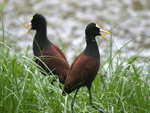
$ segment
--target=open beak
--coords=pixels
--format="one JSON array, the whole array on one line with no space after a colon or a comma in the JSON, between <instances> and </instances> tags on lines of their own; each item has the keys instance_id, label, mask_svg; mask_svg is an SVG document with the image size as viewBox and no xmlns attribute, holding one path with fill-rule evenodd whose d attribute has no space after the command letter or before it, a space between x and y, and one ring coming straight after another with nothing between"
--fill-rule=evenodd
<instances>
[{"instance_id":1,"label":"open beak","mask_svg":"<svg viewBox=\"0 0 150 113\"><path fill-rule=\"evenodd\" d=\"M23 28L29 26L31 26L31 23L29 23L25 25L21 28ZM32 27L30 27L30 29L25 33L28 34L30 32Z\"/></svg>"},{"instance_id":2,"label":"open beak","mask_svg":"<svg viewBox=\"0 0 150 113\"><path fill-rule=\"evenodd\" d=\"M100 29L100 32L102 32L110 34L110 32ZM107 38L102 34L100 33L101 36L107 40L109 39Z\"/></svg>"}]
</instances>

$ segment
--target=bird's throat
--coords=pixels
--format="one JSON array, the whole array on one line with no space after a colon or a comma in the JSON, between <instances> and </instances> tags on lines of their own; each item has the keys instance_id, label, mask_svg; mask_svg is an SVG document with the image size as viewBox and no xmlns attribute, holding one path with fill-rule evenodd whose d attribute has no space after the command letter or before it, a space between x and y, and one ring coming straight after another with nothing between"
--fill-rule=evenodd
<instances>
[{"instance_id":1,"label":"bird's throat","mask_svg":"<svg viewBox=\"0 0 150 113\"><path fill-rule=\"evenodd\" d=\"M53 44L48 40L48 39L46 35L46 31L37 31L34 38L33 43L33 51L36 52L41 51L49 45Z\"/></svg>"},{"instance_id":2,"label":"bird's throat","mask_svg":"<svg viewBox=\"0 0 150 113\"><path fill-rule=\"evenodd\" d=\"M85 49L84 52L86 55L99 58L100 56L99 50L95 39L91 40L86 40L87 44Z\"/></svg>"}]
</instances>

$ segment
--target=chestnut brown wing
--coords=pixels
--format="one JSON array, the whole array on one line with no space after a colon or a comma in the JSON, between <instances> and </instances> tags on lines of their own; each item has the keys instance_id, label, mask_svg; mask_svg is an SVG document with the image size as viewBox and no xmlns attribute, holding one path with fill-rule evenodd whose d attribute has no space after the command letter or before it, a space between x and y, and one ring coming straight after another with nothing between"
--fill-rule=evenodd
<instances>
[{"instance_id":1,"label":"chestnut brown wing","mask_svg":"<svg viewBox=\"0 0 150 113\"><path fill-rule=\"evenodd\" d=\"M90 56L87 56L83 53L82 53L74 60L73 64L72 64L69 72L65 82L64 84L64 88L65 92L69 93L73 91L77 88L80 87L85 86L92 83L92 82L96 76L99 69L100 64L99 64L100 62L99 58L95 58Z\"/></svg>"}]
</instances>

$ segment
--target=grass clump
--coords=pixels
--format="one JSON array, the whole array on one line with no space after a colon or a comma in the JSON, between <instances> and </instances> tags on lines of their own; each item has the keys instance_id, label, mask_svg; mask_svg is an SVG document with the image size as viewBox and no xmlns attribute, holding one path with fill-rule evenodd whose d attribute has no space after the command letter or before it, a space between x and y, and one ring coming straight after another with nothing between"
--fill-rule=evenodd
<instances>
[{"instance_id":1,"label":"grass clump","mask_svg":"<svg viewBox=\"0 0 150 113\"><path fill-rule=\"evenodd\" d=\"M72 93L68 96L61 96L62 91L59 87L59 82L54 83L54 85L51 85L51 81L48 80L49 76L43 76L39 71L37 64L35 64L32 58L28 53L28 47L25 54L20 54L15 52L9 47L2 42L0 42L1 49L0 50L0 86L0 113L9 113L16 112L14 113L27 112L42 112L57 113L61 112L66 113L71 111L70 106L74 93ZM150 69L149 59L142 58L140 55L141 51L134 57L126 57L122 59L120 54L121 54L124 48L127 44L131 42L130 40L113 54L108 54L108 58L104 63L102 57L101 60L102 61L100 70L97 76L92 85L92 89L93 101L96 106L107 112L112 113L121 113L127 112L132 113L136 112L137 113L143 113L141 112L148 113L150 110L150 89L149 85L150 79L150 73L149 69ZM97 113L97 111L90 106L88 90L85 88L81 88L76 98L74 108L74 112L90 112ZM111 52L111 47L106 48ZM51 76L52 79L55 76Z\"/></svg>"},{"instance_id":2,"label":"grass clump","mask_svg":"<svg viewBox=\"0 0 150 113\"><path fill-rule=\"evenodd\" d=\"M0 52L1 55L0 60L1 61L0 66L0 86L0 95L1 93L0 100L0 112L3 113L10 113L15 112L13 113L22 112L41 112L39 111L46 112L55 112L59 109L56 108L62 105L58 104L61 98L64 99L64 97L61 97L61 91L59 88L59 84L55 83L53 87L47 77L41 76L41 74L37 69L37 65L32 61L32 57L27 55L28 54L18 54L13 51L13 55L10 54L12 50L5 45L5 52L4 53ZM54 92L52 95L52 88ZM59 98L59 100L56 99Z\"/></svg>"}]
</instances>

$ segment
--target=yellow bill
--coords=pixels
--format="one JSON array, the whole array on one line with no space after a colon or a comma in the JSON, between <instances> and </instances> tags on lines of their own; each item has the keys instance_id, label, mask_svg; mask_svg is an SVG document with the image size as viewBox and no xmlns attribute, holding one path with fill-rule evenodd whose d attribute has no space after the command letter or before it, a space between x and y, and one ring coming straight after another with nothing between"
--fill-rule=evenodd
<instances>
[{"instance_id":1,"label":"yellow bill","mask_svg":"<svg viewBox=\"0 0 150 113\"><path fill-rule=\"evenodd\" d=\"M101 36L107 40L109 39L107 38L106 38L102 33Z\"/></svg>"},{"instance_id":2,"label":"yellow bill","mask_svg":"<svg viewBox=\"0 0 150 113\"><path fill-rule=\"evenodd\" d=\"M99 31L110 34L110 32L100 29L102 30ZM107 40L109 39L107 38L102 34L100 33L102 37L106 39Z\"/></svg>"},{"instance_id":3,"label":"yellow bill","mask_svg":"<svg viewBox=\"0 0 150 113\"><path fill-rule=\"evenodd\" d=\"M21 28L23 28L31 25L31 23L29 23L25 25ZM30 32L32 27L25 33L28 34Z\"/></svg>"}]
</instances>

